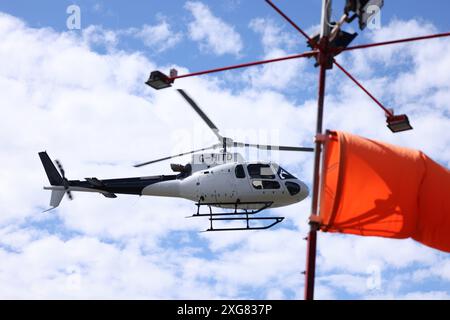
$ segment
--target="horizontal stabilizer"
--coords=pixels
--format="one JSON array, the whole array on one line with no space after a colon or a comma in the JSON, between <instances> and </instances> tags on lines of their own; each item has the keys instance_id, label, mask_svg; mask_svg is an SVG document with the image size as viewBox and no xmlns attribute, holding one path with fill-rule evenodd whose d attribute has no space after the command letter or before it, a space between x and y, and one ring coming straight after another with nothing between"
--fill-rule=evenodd
<instances>
[{"instance_id":1,"label":"horizontal stabilizer","mask_svg":"<svg viewBox=\"0 0 450 320\"><path fill-rule=\"evenodd\" d=\"M52 210L59 206L64 196L65 192L65 190L52 190L50 202L50 208L44 211L45 212Z\"/></svg>"},{"instance_id":2,"label":"horizontal stabilizer","mask_svg":"<svg viewBox=\"0 0 450 320\"><path fill-rule=\"evenodd\" d=\"M55 208L58 207L65 193L65 191L57 190L53 190L51 194L50 205L51 206Z\"/></svg>"}]
</instances>

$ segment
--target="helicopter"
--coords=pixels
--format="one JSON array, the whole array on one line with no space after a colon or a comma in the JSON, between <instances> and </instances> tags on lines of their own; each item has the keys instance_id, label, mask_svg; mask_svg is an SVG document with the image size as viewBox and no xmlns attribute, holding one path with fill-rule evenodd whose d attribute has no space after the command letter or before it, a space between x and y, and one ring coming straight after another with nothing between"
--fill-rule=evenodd
<instances>
[{"instance_id":1,"label":"helicopter","mask_svg":"<svg viewBox=\"0 0 450 320\"><path fill-rule=\"evenodd\" d=\"M206 231L250 230L267 229L283 221L284 217L255 217L254 215L266 209L287 206L304 200L310 194L307 185L274 162L248 162L237 152L229 153L227 149L233 147L239 147L286 151L313 152L314 148L302 147L266 145L242 143L221 135L218 128L184 90L176 89L180 94L214 133L220 142L208 147L137 164L133 167L140 167L191 154L193 159L185 165L177 164L169 165L175 174L113 179L99 179L95 177L86 177L84 181L67 179L62 164L56 159L56 168L46 151L38 153L51 186L46 186L43 190L51 190L50 210L57 208L66 194L69 200L73 199L72 192L96 192L108 198L116 198L118 194L183 198L196 202L197 210L191 217L209 217L210 225ZM246 223L242 227L216 227L215 223L238 221ZM209 213L200 212L200 207L209 207ZM205 152L221 148L220 152ZM222 212L212 211L221 208Z\"/></svg>"}]
</instances>

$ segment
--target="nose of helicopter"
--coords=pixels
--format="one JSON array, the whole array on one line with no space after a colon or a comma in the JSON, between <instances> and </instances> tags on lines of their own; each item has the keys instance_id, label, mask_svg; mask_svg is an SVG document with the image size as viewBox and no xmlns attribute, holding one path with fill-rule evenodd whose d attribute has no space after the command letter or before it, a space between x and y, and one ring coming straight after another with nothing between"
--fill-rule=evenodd
<instances>
[{"instance_id":1,"label":"nose of helicopter","mask_svg":"<svg viewBox=\"0 0 450 320\"><path fill-rule=\"evenodd\" d=\"M309 194L309 189L307 185L302 181L298 179L294 179L296 180L290 180L285 182L285 185L289 193L289 200L287 200L291 203L294 203L299 202L305 199Z\"/></svg>"},{"instance_id":2,"label":"nose of helicopter","mask_svg":"<svg viewBox=\"0 0 450 320\"><path fill-rule=\"evenodd\" d=\"M302 181L301 180L297 180L297 184L298 183L300 187L300 191L296 196L298 199L298 201L301 201L308 197L309 193L309 189L307 185Z\"/></svg>"}]
</instances>

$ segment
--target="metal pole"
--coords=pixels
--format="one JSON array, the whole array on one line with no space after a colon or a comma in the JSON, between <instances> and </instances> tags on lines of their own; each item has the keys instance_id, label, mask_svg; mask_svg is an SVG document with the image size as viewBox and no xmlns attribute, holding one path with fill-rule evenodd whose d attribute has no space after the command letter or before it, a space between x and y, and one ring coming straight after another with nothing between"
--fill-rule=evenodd
<instances>
[{"instance_id":1,"label":"metal pole","mask_svg":"<svg viewBox=\"0 0 450 320\"><path fill-rule=\"evenodd\" d=\"M393 111L392 111L388 109L377 99L355 78L344 68L336 61L332 62L359 87L361 89L381 108L383 109L383 110L388 116L393 117L394 115Z\"/></svg>"},{"instance_id":2,"label":"metal pole","mask_svg":"<svg viewBox=\"0 0 450 320\"><path fill-rule=\"evenodd\" d=\"M450 36L450 32L445 32L447 33L443 33L437 34L418 37L408 38L395 40L369 44L359 45L351 47L347 47L341 51L348 51L358 49L362 49L375 47L380 46L395 44L409 42L424 40L439 38L444 37L448 37Z\"/></svg>"},{"instance_id":3,"label":"metal pole","mask_svg":"<svg viewBox=\"0 0 450 320\"><path fill-rule=\"evenodd\" d=\"M329 21L331 14L331 0L323 0L322 6L321 37L320 42L321 52L319 53L318 60L320 65L318 97L318 105L316 127L315 153L314 162L313 185L312 195L311 216L317 216L318 212L319 186L320 178L320 164L322 147L322 143L318 136L322 134L323 128L323 114L325 93L328 52L328 38L330 30ZM319 223L310 219L310 230L307 239L307 254L305 276L305 285L304 300L314 300L314 295L315 269L317 241L317 232L319 228Z\"/></svg>"},{"instance_id":4,"label":"metal pole","mask_svg":"<svg viewBox=\"0 0 450 320\"><path fill-rule=\"evenodd\" d=\"M299 54L292 55L284 57L277 58L266 60L257 61L230 66L213 69L196 72L191 73L182 75L178 75L173 77L169 77L170 80L174 80L189 77L207 74L224 71L242 68L253 66L282 61L293 59L302 58L307 58L315 56L317 53L316 49L312 51L309 51Z\"/></svg>"}]
</instances>

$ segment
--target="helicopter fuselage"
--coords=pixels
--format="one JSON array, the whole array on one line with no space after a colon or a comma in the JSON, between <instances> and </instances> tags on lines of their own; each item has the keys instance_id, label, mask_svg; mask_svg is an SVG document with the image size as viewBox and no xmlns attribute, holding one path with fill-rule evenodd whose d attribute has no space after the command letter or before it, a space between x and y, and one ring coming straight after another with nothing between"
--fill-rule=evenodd
<instances>
[{"instance_id":1,"label":"helicopter fuselage","mask_svg":"<svg viewBox=\"0 0 450 320\"><path fill-rule=\"evenodd\" d=\"M308 187L303 182L291 175L280 175L277 171L278 165L271 163L245 163L228 163L216 166L212 168L195 172L186 178L163 181L149 185L142 190L142 195L178 197L211 204L218 207L236 207L246 209L255 209L260 207L259 203L272 202L271 208L289 205L303 200L309 195ZM261 175L261 169L266 171Z\"/></svg>"},{"instance_id":2,"label":"helicopter fuselage","mask_svg":"<svg viewBox=\"0 0 450 320\"><path fill-rule=\"evenodd\" d=\"M269 162L231 162L215 165L192 172L192 168L196 168L195 163L188 164L191 171L173 175L163 175L144 177L113 179L86 178L85 181L75 180L66 180L59 176L46 153L40 153L51 185L43 189L52 190L51 204L52 208L58 206L65 192L71 191L88 192L96 192L110 198L115 198L117 194L124 194L148 196L174 197L187 199L217 207L248 209L259 209L264 204L270 203L271 208L289 205L301 201L307 197L309 192L305 183L290 174L275 163Z\"/></svg>"}]
</instances>

